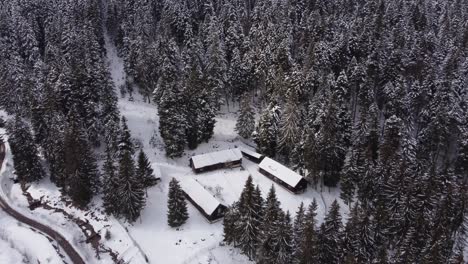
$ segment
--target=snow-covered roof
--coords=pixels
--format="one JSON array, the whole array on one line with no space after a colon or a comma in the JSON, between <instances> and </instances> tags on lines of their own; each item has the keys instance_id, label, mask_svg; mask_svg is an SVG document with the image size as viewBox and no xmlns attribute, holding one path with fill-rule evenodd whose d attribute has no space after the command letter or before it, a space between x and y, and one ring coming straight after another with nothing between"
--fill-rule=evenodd
<instances>
[{"instance_id":1,"label":"snow-covered roof","mask_svg":"<svg viewBox=\"0 0 468 264\"><path fill-rule=\"evenodd\" d=\"M238 149L229 149L225 150L214 152L198 155L192 157L193 167L196 169L217 164L230 162L231 161L240 160L242 157L242 155Z\"/></svg>"},{"instance_id":2,"label":"snow-covered roof","mask_svg":"<svg viewBox=\"0 0 468 264\"><path fill-rule=\"evenodd\" d=\"M259 159L263 157L263 155L258 153L245 148L241 148L241 152L246 154L247 155L251 156L255 158Z\"/></svg>"},{"instance_id":3,"label":"snow-covered roof","mask_svg":"<svg viewBox=\"0 0 468 264\"><path fill-rule=\"evenodd\" d=\"M273 175L287 184L293 187L294 187L300 182L303 177L292 170L272 159L267 157L265 157L259 165L259 169L260 168Z\"/></svg>"},{"instance_id":4,"label":"snow-covered roof","mask_svg":"<svg viewBox=\"0 0 468 264\"><path fill-rule=\"evenodd\" d=\"M195 202L201 207L206 214L211 215L221 203L207 190L202 186L199 182L192 178L186 178L180 182L182 188L185 193Z\"/></svg>"}]
</instances>

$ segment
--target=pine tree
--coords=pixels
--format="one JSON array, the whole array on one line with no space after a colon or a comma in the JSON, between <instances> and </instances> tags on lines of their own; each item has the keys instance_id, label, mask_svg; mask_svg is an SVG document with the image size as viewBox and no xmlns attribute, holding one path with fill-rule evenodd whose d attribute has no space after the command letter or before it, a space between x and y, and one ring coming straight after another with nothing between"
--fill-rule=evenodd
<instances>
[{"instance_id":1,"label":"pine tree","mask_svg":"<svg viewBox=\"0 0 468 264\"><path fill-rule=\"evenodd\" d=\"M183 192L178 181L174 177L169 184L168 203L168 222L169 226L174 227L178 227L182 225L186 222L188 218L187 205Z\"/></svg>"},{"instance_id":2,"label":"pine tree","mask_svg":"<svg viewBox=\"0 0 468 264\"><path fill-rule=\"evenodd\" d=\"M236 229L236 223L239 219L240 217L239 206L238 202L235 202L228 208L223 219L223 229L224 241L228 244L234 244L234 247L238 245L239 238L239 234Z\"/></svg>"},{"instance_id":3,"label":"pine tree","mask_svg":"<svg viewBox=\"0 0 468 264\"><path fill-rule=\"evenodd\" d=\"M126 152L130 153L131 157L133 155L135 150L134 149L133 143L131 139L131 136L130 131L127 124L127 120L126 117L122 116L121 121L121 125L120 134L118 140L118 158L121 158Z\"/></svg>"},{"instance_id":4,"label":"pine tree","mask_svg":"<svg viewBox=\"0 0 468 264\"><path fill-rule=\"evenodd\" d=\"M324 222L321 229L321 239L320 244L321 250L320 263L339 263L340 255L342 251L342 236L341 232L343 227L340 212L340 208L338 202L335 200L332 204L328 213L325 217Z\"/></svg>"},{"instance_id":5,"label":"pine tree","mask_svg":"<svg viewBox=\"0 0 468 264\"><path fill-rule=\"evenodd\" d=\"M141 180L144 188L147 188L153 186L157 184L157 179L155 178L153 169L151 168L151 164L143 150L140 150L138 156L136 172L136 177Z\"/></svg>"},{"instance_id":6,"label":"pine tree","mask_svg":"<svg viewBox=\"0 0 468 264\"><path fill-rule=\"evenodd\" d=\"M64 143L64 187L63 189L78 206L83 207L87 205L91 200L93 195L97 192L99 183L99 174L95 158L86 134L85 134L84 130L78 123L77 119L78 117L72 114L70 122L67 129L66 128Z\"/></svg>"},{"instance_id":7,"label":"pine tree","mask_svg":"<svg viewBox=\"0 0 468 264\"><path fill-rule=\"evenodd\" d=\"M117 190L119 185L117 171L111 151L109 145L106 149L106 160L103 167L103 205L105 210L107 214L115 214L119 213L119 210L117 202L118 200L117 194Z\"/></svg>"},{"instance_id":8,"label":"pine tree","mask_svg":"<svg viewBox=\"0 0 468 264\"><path fill-rule=\"evenodd\" d=\"M245 254L251 259L255 257L258 241L260 230L260 219L259 217L260 211L256 211L260 208L259 207L258 195L252 182L252 178L253 177L249 176L246 182L239 201L239 219L236 224L235 228L235 232L239 234L238 246L242 251Z\"/></svg>"},{"instance_id":9,"label":"pine tree","mask_svg":"<svg viewBox=\"0 0 468 264\"><path fill-rule=\"evenodd\" d=\"M117 215L124 217L130 223L134 222L141 216L141 211L145 205L145 197L143 181L136 174L134 161L132 157L131 152L129 150L122 152L119 162L118 178L117 199L118 211Z\"/></svg>"},{"instance_id":10,"label":"pine tree","mask_svg":"<svg viewBox=\"0 0 468 264\"><path fill-rule=\"evenodd\" d=\"M285 108L282 114L279 126L279 132L278 147L288 160L291 153L294 147L299 143L300 137L300 129L302 120L299 102L298 93L295 89L290 89L287 93L287 100Z\"/></svg>"},{"instance_id":11,"label":"pine tree","mask_svg":"<svg viewBox=\"0 0 468 264\"><path fill-rule=\"evenodd\" d=\"M319 263L319 254L318 235L316 229L316 218L317 204L315 198L311 204L310 204L304 217L304 227L303 231L300 236L300 244L296 246L298 246L297 253L294 257L294 263L306 264Z\"/></svg>"},{"instance_id":12,"label":"pine tree","mask_svg":"<svg viewBox=\"0 0 468 264\"><path fill-rule=\"evenodd\" d=\"M260 243L258 251L257 260L260 263L271 263L274 259L275 255L274 250L274 239L273 235L275 227L280 219L282 211L280 207L280 203L277 198L275 189L273 185L270 189L265 202L265 206L263 220L261 227L261 232Z\"/></svg>"},{"instance_id":13,"label":"pine tree","mask_svg":"<svg viewBox=\"0 0 468 264\"><path fill-rule=\"evenodd\" d=\"M273 230L274 248L273 252L274 256L271 263L281 264L286 263L292 263L292 255L293 251L292 244L292 229L291 220L289 212L285 214L281 211L280 218L275 226L275 229Z\"/></svg>"},{"instance_id":14,"label":"pine tree","mask_svg":"<svg viewBox=\"0 0 468 264\"><path fill-rule=\"evenodd\" d=\"M37 181L43 178L45 174L39 159L37 147L34 142L33 136L29 127L18 115L15 118L7 123L7 130L9 135L9 143L12 151L15 171L15 172L19 181L30 182Z\"/></svg>"},{"instance_id":15,"label":"pine tree","mask_svg":"<svg viewBox=\"0 0 468 264\"><path fill-rule=\"evenodd\" d=\"M257 146L257 150L261 153L266 155L270 157L274 157L276 153L277 145L277 136L278 132L277 127L278 120L277 117L278 107L274 106L269 106L271 107L266 108L262 113L255 132L254 139Z\"/></svg>"},{"instance_id":16,"label":"pine tree","mask_svg":"<svg viewBox=\"0 0 468 264\"><path fill-rule=\"evenodd\" d=\"M242 97L241 101L241 105L239 117L238 117L235 129L240 136L247 139L250 138L255 129L255 115L251 105L251 98L249 98L249 94L245 93Z\"/></svg>"}]
</instances>

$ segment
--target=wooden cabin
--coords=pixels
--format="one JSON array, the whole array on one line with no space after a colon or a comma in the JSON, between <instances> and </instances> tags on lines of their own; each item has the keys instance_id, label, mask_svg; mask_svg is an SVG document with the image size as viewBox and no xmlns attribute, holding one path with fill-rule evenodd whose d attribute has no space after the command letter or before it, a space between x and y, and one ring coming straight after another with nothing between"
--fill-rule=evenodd
<instances>
[{"instance_id":1,"label":"wooden cabin","mask_svg":"<svg viewBox=\"0 0 468 264\"><path fill-rule=\"evenodd\" d=\"M307 181L300 175L285 166L270 158L265 157L259 165L259 171L266 176L279 184L291 192L296 194L301 193L306 191L307 185Z\"/></svg>"},{"instance_id":2,"label":"wooden cabin","mask_svg":"<svg viewBox=\"0 0 468 264\"><path fill-rule=\"evenodd\" d=\"M228 149L225 150L198 155L196 155L190 158L190 166L194 171L196 173L200 173L202 172L225 168L229 168L238 167L242 165L242 155L239 149Z\"/></svg>"},{"instance_id":3,"label":"wooden cabin","mask_svg":"<svg viewBox=\"0 0 468 264\"><path fill-rule=\"evenodd\" d=\"M252 162L259 163L262 161L265 156L256 152L243 148L240 149L240 150L243 156L244 157L252 161Z\"/></svg>"},{"instance_id":4,"label":"wooden cabin","mask_svg":"<svg viewBox=\"0 0 468 264\"><path fill-rule=\"evenodd\" d=\"M211 193L202 186L199 182L192 178L189 178L182 181L181 182L182 189L184 192L186 199L192 203L203 216L211 223L215 222L223 217L227 209L227 207L219 202Z\"/></svg>"}]
</instances>

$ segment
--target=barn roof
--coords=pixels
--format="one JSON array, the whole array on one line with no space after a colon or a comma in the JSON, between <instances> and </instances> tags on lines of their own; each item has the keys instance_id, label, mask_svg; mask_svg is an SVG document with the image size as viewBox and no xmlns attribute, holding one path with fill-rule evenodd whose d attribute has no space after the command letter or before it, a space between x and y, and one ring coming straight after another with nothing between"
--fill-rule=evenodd
<instances>
[{"instance_id":1,"label":"barn roof","mask_svg":"<svg viewBox=\"0 0 468 264\"><path fill-rule=\"evenodd\" d=\"M285 166L270 158L266 157L265 157L259 165L259 167L292 187L296 187L299 182L303 179L303 177Z\"/></svg>"},{"instance_id":2,"label":"barn roof","mask_svg":"<svg viewBox=\"0 0 468 264\"><path fill-rule=\"evenodd\" d=\"M228 149L226 150L225 150L214 152L198 155L192 157L193 166L196 170L197 169L217 164L225 163L233 161L241 160L242 156L242 155L239 150L240 149Z\"/></svg>"},{"instance_id":3,"label":"barn roof","mask_svg":"<svg viewBox=\"0 0 468 264\"><path fill-rule=\"evenodd\" d=\"M221 203L207 190L202 186L199 182L192 178L188 178L181 181L180 183L183 190L197 205L201 207L206 214L211 215Z\"/></svg>"},{"instance_id":4,"label":"barn roof","mask_svg":"<svg viewBox=\"0 0 468 264\"><path fill-rule=\"evenodd\" d=\"M242 153L246 153L245 154L255 158L260 159L264 156L263 155L258 153L245 148L242 148L240 149Z\"/></svg>"}]
</instances>

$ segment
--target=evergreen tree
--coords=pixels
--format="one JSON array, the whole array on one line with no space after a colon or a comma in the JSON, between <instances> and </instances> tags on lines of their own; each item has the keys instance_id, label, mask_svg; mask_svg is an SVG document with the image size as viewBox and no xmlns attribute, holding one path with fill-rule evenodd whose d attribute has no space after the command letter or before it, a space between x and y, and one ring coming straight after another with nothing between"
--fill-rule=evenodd
<instances>
[{"instance_id":1,"label":"evergreen tree","mask_svg":"<svg viewBox=\"0 0 468 264\"><path fill-rule=\"evenodd\" d=\"M247 139L250 138L255 129L255 114L252 108L251 103L251 98L249 98L249 94L245 93L242 97L241 101L241 105L239 117L238 117L235 129L240 136Z\"/></svg>"},{"instance_id":2,"label":"evergreen tree","mask_svg":"<svg viewBox=\"0 0 468 264\"><path fill-rule=\"evenodd\" d=\"M270 263L275 260L276 253L274 252L275 248L274 231L276 226L281 219L281 214L285 214L283 213L280 207L280 203L277 198L275 189L273 185L270 189L265 202L265 206L263 220L261 227L261 232L260 243L258 251L257 260L260 263Z\"/></svg>"},{"instance_id":3,"label":"evergreen tree","mask_svg":"<svg viewBox=\"0 0 468 264\"><path fill-rule=\"evenodd\" d=\"M238 246L242 251L245 254L251 259L255 258L256 248L257 248L260 230L260 217L261 211L258 210L262 201L258 201L259 197L252 182L252 178L253 177L249 176L246 182L242 193L239 202L239 218L236 224L235 228L235 232L239 234Z\"/></svg>"},{"instance_id":4,"label":"evergreen tree","mask_svg":"<svg viewBox=\"0 0 468 264\"><path fill-rule=\"evenodd\" d=\"M99 174L95 158L86 134L83 129L76 120L77 116L71 116L71 120L65 133L64 146L64 177L65 175L63 190L78 206L84 207L91 201L93 194L97 193L99 182Z\"/></svg>"},{"instance_id":5,"label":"evergreen tree","mask_svg":"<svg viewBox=\"0 0 468 264\"><path fill-rule=\"evenodd\" d=\"M117 190L119 185L117 171L111 151L109 145L106 149L106 158L105 162L103 166L103 205L105 210L107 214L115 214L119 213L119 210L117 202L118 200L117 194Z\"/></svg>"},{"instance_id":6,"label":"evergreen tree","mask_svg":"<svg viewBox=\"0 0 468 264\"><path fill-rule=\"evenodd\" d=\"M304 217L304 227L303 231L300 235L300 244L297 246L300 248L296 249L296 254L294 257L294 263L306 264L319 263L319 254L318 235L316 229L316 216L317 204L315 198L311 204L310 204Z\"/></svg>"},{"instance_id":7,"label":"evergreen tree","mask_svg":"<svg viewBox=\"0 0 468 264\"><path fill-rule=\"evenodd\" d=\"M338 263L340 258L342 247L342 236L341 232L343 226L340 213L339 211L340 209L337 201L335 200L332 204L328 213L325 217L324 222L321 229L321 239L319 243L321 250L320 263Z\"/></svg>"},{"instance_id":8,"label":"evergreen tree","mask_svg":"<svg viewBox=\"0 0 468 264\"><path fill-rule=\"evenodd\" d=\"M261 153L267 155L265 156L274 157L276 153L277 143L277 136L278 132L277 127L278 120L277 117L278 107L272 106L265 109L262 113L255 132L254 139L257 146L257 150Z\"/></svg>"},{"instance_id":9,"label":"evergreen tree","mask_svg":"<svg viewBox=\"0 0 468 264\"><path fill-rule=\"evenodd\" d=\"M188 218L187 205L183 192L178 181L174 177L169 184L168 203L168 222L169 226L174 227L178 227L182 225L186 222Z\"/></svg>"},{"instance_id":10,"label":"evergreen tree","mask_svg":"<svg viewBox=\"0 0 468 264\"><path fill-rule=\"evenodd\" d=\"M151 164L143 150L140 150L138 156L136 172L136 177L142 181L143 187L146 188L156 185L157 181L153 173L154 173L153 169L151 168Z\"/></svg>"},{"instance_id":11,"label":"evergreen tree","mask_svg":"<svg viewBox=\"0 0 468 264\"><path fill-rule=\"evenodd\" d=\"M145 201L144 186L142 180L136 174L134 162L130 151L125 151L119 159L118 181L117 196L118 211L117 215L124 217L129 222L135 222L140 217L141 211L145 205Z\"/></svg>"},{"instance_id":12,"label":"evergreen tree","mask_svg":"<svg viewBox=\"0 0 468 264\"><path fill-rule=\"evenodd\" d=\"M239 206L238 202L235 202L228 208L223 219L223 227L224 241L228 244L234 244L234 247L238 245L239 238L239 234L236 229L236 223L239 219L240 217Z\"/></svg>"},{"instance_id":13,"label":"evergreen tree","mask_svg":"<svg viewBox=\"0 0 468 264\"><path fill-rule=\"evenodd\" d=\"M7 130L9 135L9 142L13 156L14 166L18 180L26 182L30 182L37 181L43 178L45 174L39 159L37 147L34 142L34 139L29 126L18 115L15 118L7 123Z\"/></svg>"}]
</instances>

